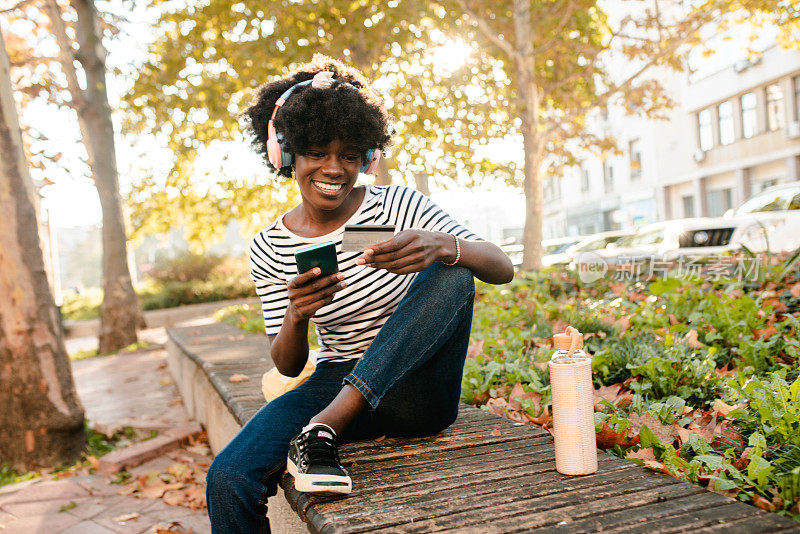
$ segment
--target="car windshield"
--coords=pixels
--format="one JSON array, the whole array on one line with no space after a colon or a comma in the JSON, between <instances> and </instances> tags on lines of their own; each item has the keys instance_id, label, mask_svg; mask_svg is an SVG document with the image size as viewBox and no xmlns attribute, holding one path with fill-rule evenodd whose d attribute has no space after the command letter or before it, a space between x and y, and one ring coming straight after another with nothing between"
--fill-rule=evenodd
<instances>
[{"instance_id":1,"label":"car windshield","mask_svg":"<svg viewBox=\"0 0 800 534\"><path fill-rule=\"evenodd\" d=\"M618 247L627 247L640 245L655 244L662 242L664 238L664 228L641 232L637 232L636 234L620 238L617 242Z\"/></svg>"},{"instance_id":2,"label":"car windshield","mask_svg":"<svg viewBox=\"0 0 800 534\"><path fill-rule=\"evenodd\" d=\"M757 195L742 204L736 211L737 214L790 210L795 210L800 209L800 187L791 187Z\"/></svg>"},{"instance_id":3,"label":"car windshield","mask_svg":"<svg viewBox=\"0 0 800 534\"><path fill-rule=\"evenodd\" d=\"M568 248L576 243L578 241L571 241L569 242L549 245L544 247L544 255L553 254L557 254L563 252Z\"/></svg>"},{"instance_id":4,"label":"car windshield","mask_svg":"<svg viewBox=\"0 0 800 534\"><path fill-rule=\"evenodd\" d=\"M597 250L603 248L610 243L616 242L620 240L622 236L607 236L589 240L578 244L574 249L575 252L583 252Z\"/></svg>"}]
</instances>

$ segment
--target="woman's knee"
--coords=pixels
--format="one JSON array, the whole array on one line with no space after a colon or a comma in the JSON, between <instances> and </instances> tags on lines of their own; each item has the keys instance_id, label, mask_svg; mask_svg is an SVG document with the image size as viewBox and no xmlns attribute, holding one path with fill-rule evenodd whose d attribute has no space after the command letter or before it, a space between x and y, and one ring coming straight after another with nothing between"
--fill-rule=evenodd
<instances>
[{"instance_id":1,"label":"woman's knee","mask_svg":"<svg viewBox=\"0 0 800 534\"><path fill-rule=\"evenodd\" d=\"M473 295L475 290L474 279L472 271L466 267L456 266L446 266L440 262L436 262L428 268L429 281L439 289L450 295Z\"/></svg>"}]
</instances>

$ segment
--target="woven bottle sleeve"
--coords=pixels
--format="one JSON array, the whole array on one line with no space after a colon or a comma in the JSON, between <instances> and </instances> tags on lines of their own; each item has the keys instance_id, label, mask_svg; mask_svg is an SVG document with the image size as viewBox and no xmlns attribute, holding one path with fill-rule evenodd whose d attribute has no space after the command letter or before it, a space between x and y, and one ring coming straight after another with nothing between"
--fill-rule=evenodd
<instances>
[{"instance_id":1,"label":"woven bottle sleeve","mask_svg":"<svg viewBox=\"0 0 800 534\"><path fill-rule=\"evenodd\" d=\"M559 363L553 360L549 363L552 403L556 464L557 472L569 475L581 475L593 473L598 470L594 412L593 387L591 377L591 359L573 359L566 363Z\"/></svg>"}]
</instances>

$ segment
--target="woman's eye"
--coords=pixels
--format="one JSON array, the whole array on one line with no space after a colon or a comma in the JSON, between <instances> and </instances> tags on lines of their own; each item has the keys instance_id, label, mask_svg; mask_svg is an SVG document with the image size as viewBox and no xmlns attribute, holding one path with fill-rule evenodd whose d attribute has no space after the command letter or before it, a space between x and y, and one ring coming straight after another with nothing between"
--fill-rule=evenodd
<instances>
[{"instance_id":1,"label":"woman's eye","mask_svg":"<svg viewBox=\"0 0 800 534\"><path fill-rule=\"evenodd\" d=\"M360 157L360 156L356 154L348 154L343 156L343 160L350 162L354 162L361 158Z\"/></svg>"},{"instance_id":2,"label":"woman's eye","mask_svg":"<svg viewBox=\"0 0 800 534\"><path fill-rule=\"evenodd\" d=\"M325 156L321 153L319 152L315 152L311 151L313 152L307 152L306 155L307 157L317 159L323 158Z\"/></svg>"}]
</instances>

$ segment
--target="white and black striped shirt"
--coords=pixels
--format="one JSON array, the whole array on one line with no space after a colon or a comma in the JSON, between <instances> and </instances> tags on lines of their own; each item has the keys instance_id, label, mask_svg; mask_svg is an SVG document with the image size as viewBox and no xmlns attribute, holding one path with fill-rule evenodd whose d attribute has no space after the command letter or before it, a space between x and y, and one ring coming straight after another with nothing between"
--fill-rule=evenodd
<instances>
[{"instance_id":1,"label":"white and black striped shirt","mask_svg":"<svg viewBox=\"0 0 800 534\"><path fill-rule=\"evenodd\" d=\"M288 303L287 283L298 274L294 254L297 249L326 241L333 241L336 245L339 269L345 276L347 287L336 294L332 302L318 310L313 319L321 347L316 361L343 361L360 358L402 299L417 274L397 275L382 269L369 268L354 262L362 253L342 253L341 248L344 225L329 234L311 238L298 236L285 227L282 216L258 233L251 242L250 257L251 276L262 303L266 334L271 337L279 332ZM416 228L449 233L464 239L477 240L481 239L455 221L428 198L417 191L401 186L367 186L362 204L346 224L395 224L397 232L411 228Z\"/></svg>"}]
</instances>

